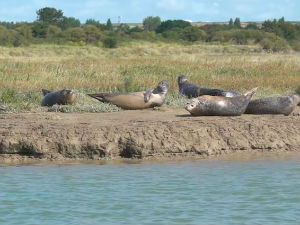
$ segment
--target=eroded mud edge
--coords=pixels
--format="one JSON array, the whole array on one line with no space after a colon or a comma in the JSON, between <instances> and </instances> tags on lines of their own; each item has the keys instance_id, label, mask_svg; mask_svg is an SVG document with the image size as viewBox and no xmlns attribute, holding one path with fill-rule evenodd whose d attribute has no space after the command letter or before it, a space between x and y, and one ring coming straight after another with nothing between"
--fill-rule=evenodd
<instances>
[{"instance_id":1,"label":"eroded mud edge","mask_svg":"<svg viewBox=\"0 0 300 225\"><path fill-rule=\"evenodd\" d=\"M181 159L199 159L212 158L235 153L269 152L273 153L300 152L300 118L296 115L292 116L270 115L261 116L245 115L238 117L189 117L183 110L169 110L164 112L146 111L127 111L112 113L91 113L73 114L51 113L0 114L0 163L25 163L33 161L44 161L55 162L88 160L105 161L125 159L161 160L168 159L176 160Z\"/></svg>"}]
</instances>

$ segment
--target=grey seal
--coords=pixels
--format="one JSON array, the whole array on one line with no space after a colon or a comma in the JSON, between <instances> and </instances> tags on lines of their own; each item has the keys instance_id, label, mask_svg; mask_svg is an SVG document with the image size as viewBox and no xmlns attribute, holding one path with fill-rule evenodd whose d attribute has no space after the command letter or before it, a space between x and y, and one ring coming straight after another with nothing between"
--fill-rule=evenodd
<instances>
[{"instance_id":1,"label":"grey seal","mask_svg":"<svg viewBox=\"0 0 300 225\"><path fill-rule=\"evenodd\" d=\"M65 89L53 92L50 91L45 89L42 89L43 94L44 96L42 100L42 106L52 106L55 104L62 105L73 104L75 100L75 95L72 90Z\"/></svg>"},{"instance_id":2,"label":"grey seal","mask_svg":"<svg viewBox=\"0 0 300 225\"><path fill-rule=\"evenodd\" d=\"M253 100L250 101L245 112L245 113L250 114L281 114L286 115L286 116L290 114L300 102L300 95L296 94L292 94L287 96L272 97L264 98Z\"/></svg>"},{"instance_id":3,"label":"grey seal","mask_svg":"<svg viewBox=\"0 0 300 225\"><path fill-rule=\"evenodd\" d=\"M161 106L164 102L166 97L166 95L169 89L169 84L165 81L161 81L156 88L150 91L146 91L126 93L122 94L114 93L106 93L92 94L88 94L89 96L94 98L102 102L109 103L113 104L123 109L128 109L132 110L139 109L152 108L157 106Z\"/></svg>"},{"instance_id":4,"label":"grey seal","mask_svg":"<svg viewBox=\"0 0 300 225\"><path fill-rule=\"evenodd\" d=\"M185 109L190 112L194 116L238 116L244 113L252 96L256 92L257 88L255 88L247 92L242 95L233 97L215 96L206 95L195 98L190 102L186 105Z\"/></svg>"},{"instance_id":5,"label":"grey seal","mask_svg":"<svg viewBox=\"0 0 300 225\"><path fill-rule=\"evenodd\" d=\"M196 84L190 83L186 75L180 75L178 78L178 82L179 92L189 98L194 98L202 95L221 96L228 97L232 97L241 95L240 93L233 91L217 89L202 88Z\"/></svg>"}]
</instances>

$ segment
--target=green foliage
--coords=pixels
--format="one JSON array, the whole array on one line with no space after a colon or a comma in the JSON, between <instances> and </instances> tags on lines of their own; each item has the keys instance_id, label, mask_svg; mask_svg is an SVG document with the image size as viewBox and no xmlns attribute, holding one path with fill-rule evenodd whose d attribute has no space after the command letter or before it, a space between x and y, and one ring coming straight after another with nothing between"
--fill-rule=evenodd
<instances>
[{"instance_id":1,"label":"green foliage","mask_svg":"<svg viewBox=\"0 0 300 225\"><path fill-rule=\"evenodd\" d=\"M130 28L128 24L121 23L117 28L116 31L120 33L124 33L127 34L130 32Z\"/></svg>"},{"instance_id":2,"label":"green foliage","mask_svg":"<svg viewBox=\"0 0 300 225\"><path fill-rule=\"evenodd\" d=\"M233 20L234 19L230 18L229 23L228 25L230 29L234 27Z\"/></svg>"},{"instance_id":3,"label":"green foliage","mask_svg":"<svg viewBox=\"0 0 300 225\"><path fill-rule=\"evenodd\" d=\"M63 16L63 12L62 10L58 10L54 8L48 7L47 7L39 9L36 13L37 13L37 21L48 24L57 25L59 25L61 21L62 21L64 17Z\"/></svg>"},{"instance_id":4,"label":"green foliage","mask_svg":"<svg viewBox=\"0 0 300 225\"><path fill-rule=\"evenodd\" d=\"M32 31L33 37L38 38L46 38L47 33L48 25L40 22L35 22L32 27Z\"/></svg>"},{"instance_id":5,"label":"green foliage","mask_svg":"<svg viewBox=\"0 0 300 225\"><path fill-rule=\"evenodd\" d=\"M183 29L176 27L173 28L169 30L164 31L162 34L163 37L169 40L180 40L182 36L181 35L181 34L183 30Z\"/></svg>"},{"instance_id":6,"label":"green foliage","mask_svg":"<svg viewBox=\"0 0 300 225\"><path fill-rule=\"evenodd\" d=\"M103 40L103 46L106 48L116 48L117 46L117 42L116 38L112 37L109 37Z\"/></svg>"},{"instance_id":7,"label":"green foliage","mask_svg":"<svg viewBox=\"0 0 300 225\"><path fill-rule=\"evenodd\" d=\"M137 26L134 27L130 29L130 33L135 32L143 32L143 29Z\"/></svg>"},{"instance_id":8,"label":"green foliage","mask_svg":"<svg viewBox=\"0 0 300 225\"><path fill-rule=\"evenodd\" d=\"M234 22L234 28L241 28L240 18L236 18Z\"/></svg>"},{"instance_id":9,"label":"green foliage","mask_svg":"<svg viewBox=\"0 0 300 225\"><path fill-rule=\"evenodd\" d=\"M246 29L256 29L254 30L258 29L258 27L256 23L248 23L246 27Z\"/></svg>"},{"instance_id":10,"label":"green foliage","mask_svg":"<svg viewBox=\"0 0 300 225\"><path fill-rule=\"evenodd\" d=\"M184 29L183 29L182 33L182 37L184 40L193 42L195 41L204 40L206 39L206 35L205 31L201 30L197 27L191 26L189 26Z\"/></svg>"},{"instance_id":11,"label":"green foliage","mask_svg":"<svg viewBox=\"0 0 300 225\"><path fill-rule=\"evenodd\" d=\"M92 25L85 25L84 24L83 29L85 33L85 39L87 43L97 43L97 40L98 42L101 36L99 29L96 26Z\"/></svg>"},{"instance_id":12,"label":"green foliage","mask_svg":"<svg viewBox=\"0 0 300 225\"><path fill-rule=\"evenodd\" d=\"M8 46L13 45L13 40L12 42L13 37L12 32L5 27L0 25L0 45Z\"/></svg>"},{"instance_id":13,"label":"green foliage","mask_svg":"<svg viewBox=\"0 0 300 225\"><path fill-rule=\"evenodd\" d=\"M106 27L106 29L112 31L113 29L113 28L110 18L107 20Z\"/></svg>"},{"instance_id":14,"label":"green foliage","mask_svg":"<svg viewBox=\"0 0 300 225\"><path fill-rule=\"evenodd\" d=\"M182 20L169 20L161 22L161 24L157 27L156 32L158 33L162 33L166 31L170 30L174 28L179 28L183 29L189 26L191 26L190 22L189 22Z\"/></svg>"},{"instance_id":15,"label":"green foliage","mask_svg":"<svg viewBox=\"0 0 300 225\"><path fill-rule=\"evenodd\" d=\"M80 27L81 24L79 19L77 19L73 17L63 17L63 19L59 22L58 26L62 29L64 30L69 28L76 27Z\"/></svg>"},{"instance_id":16,"label":"green foliage","mask_svg":"<svg viewBox=\"0 0 300 225\"><path fill-rule=\"evenodd\" d=\"M156 16L157 17L148 16L150 17L146 17L143 21L143 26L145 30L150 31L154 31L161 25L161 21L160 17Z\"/></svg>"},{"instance_id":17,"label":"green foliage","mask_svg":"<svg viewBox=\"0 0 300 225\"><path fill-rule=\"evenodd\" d=\"M68 29L64 32L64 34L65 38L70 41L76 42L81 41L85 41L86 37L84 30L81 28L70 28Z\"/></svg>"}]
</instances>

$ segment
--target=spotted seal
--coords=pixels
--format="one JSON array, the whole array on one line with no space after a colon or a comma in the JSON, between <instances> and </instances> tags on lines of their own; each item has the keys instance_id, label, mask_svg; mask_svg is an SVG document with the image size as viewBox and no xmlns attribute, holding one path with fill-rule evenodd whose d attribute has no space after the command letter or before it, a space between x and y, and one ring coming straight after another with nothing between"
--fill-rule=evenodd
<instances>
[{"instance_id":1,"label":"spotted seal","mask_svg":"<svg viewBox=\"0 0 300 225\"><path fill-rule=\"evenodd\" d=\"M161 81L156 88L151 91L146 91L126 93L124 94L110 93L88 94L89 96L94 98L102 102L109 103L113 104L123 109L128 109L132 110L139 109L152 108L156 106L160 106L164 103L166 95L169 89L169 84L165 81Z\"/></svg>"},{"instance_id":2,"label":"spotted seal","mask_svg":"<svg viewBox=\"0 0 300 225\"><path fill-rule=\"evenodd\" d=\"M190 112L194 116L238 116L244 113L251 98L258 88L254 88L243 95L233 97L215 96L206 95L195 98L190 102L186 105L185 109Z\"/></svg>"},{"instance_id":3,"label":"spotted seal","mask_svg":"<svg viewBox=\"0 0 300 225\"><path fill-rule=\"evenodd\" d=\"M221 96L228 97L232 97L242 95L239 93L234 91L222 90L218 89L200 88L198 85L190 83L188 80L187 76L183 75L180 75L178 78L178 82L179 92L189 98L194 98L202 95Z\"/></svg>"},{"instance_id":4,"label":"spotted seal","mask_svg":"<svg viewBox=\"0 0 300 225\"><path fill-rule=\"evenodd\" d=\"M54 92L44 89L42 89L42 90L44 96L42 100L42 106L52 106L55 104L62 105L73 104L75 100L75 95L72 90L65 89Z\"/></svg>"},{"instance_id":5,"label":"spotted seal","mask_svg":"<svg viewBox=\"0 0 300 225\"><path fill-rule=\"evenodd\" d=\"M300 95L296 94L292 94L287 96L273 97L264 98L253 100L250 101L245 112L245 113L250 114L281 114L286 115L286 116L290 114L300 102Z\"/></svg>"}]
</instances>

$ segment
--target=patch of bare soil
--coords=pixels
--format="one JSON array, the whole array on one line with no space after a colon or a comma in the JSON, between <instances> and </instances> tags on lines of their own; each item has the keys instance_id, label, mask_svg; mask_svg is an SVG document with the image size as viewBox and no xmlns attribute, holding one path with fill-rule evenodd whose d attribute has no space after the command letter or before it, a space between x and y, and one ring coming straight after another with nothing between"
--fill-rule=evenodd
<instances>
[{"instance_id":1,"label":"patch of bare soil","mask_svg":"<svg viewBox=\"0 0 300 225\"><path fill-rule=\"evenodd\" d=\"M191 117L188 112L183 109L172 109L164 108L158 111L150 110L124 111L109 113L42 113L0 114L0 163L27 162L31 160L46 160L61 161L70 159L74 160L99 159L104 160L128 158L151 159L206 158L218 156L228 153L255 152L265 151L270 152L300 152L300 126L299 107L294 114L289 116L277 115L244 115L237 117Z\"/></svg>"}]
</instances>

